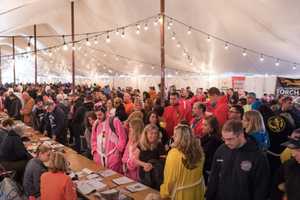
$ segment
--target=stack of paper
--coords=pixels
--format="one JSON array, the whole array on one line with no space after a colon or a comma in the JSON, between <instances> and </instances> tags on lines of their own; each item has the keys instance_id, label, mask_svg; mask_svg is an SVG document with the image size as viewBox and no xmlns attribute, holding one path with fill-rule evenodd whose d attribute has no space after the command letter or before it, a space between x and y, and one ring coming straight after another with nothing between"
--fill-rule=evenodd
<instances>
[{"instance_id":1,"label":"stack of paper","mask_svg":"<svg viewBox=\"0 0 300 200\"><path fill-rule=\"evenodd\" d=\"M116 174L116 172L112 170L108 169L103 171L99 174L103 177L108 177Z\"/></svg>"},{"instance_id":2,"label":"stack of paper","mask_svg":"<svg viewBox=\"0 0 300 200\"><path fill-rule=\"evenodd\" d=\"M129 177L122 177L114 179L113 178L113 182L114 182L119 185L126 184L134 182L133 180L128 178Z\"/></svg>"},{"instance_id":3,"label":"stack of paper","mask_svg":"<svg viewBox=\"0 0 300 200\"><path fill-rule=\"evenodd\" d=\"M79 191L80 192L85 195L97 190L101 190L105 188L106 186L107 185L95 179L90 179L92 180L88 180L78 181L77 183L77 187Z\"/></svg>"},{"instance_id":4,"label":"stack of paper","mask_svg":"<svg viewBox=\"0 0 300 200\"><path fill-rule=\"evenodd\" d=\"M132 184L126 187L130 192L137 192L147 189L148 187L140 183L134 183L136 184Z\"/></svg>"}]
</instances>

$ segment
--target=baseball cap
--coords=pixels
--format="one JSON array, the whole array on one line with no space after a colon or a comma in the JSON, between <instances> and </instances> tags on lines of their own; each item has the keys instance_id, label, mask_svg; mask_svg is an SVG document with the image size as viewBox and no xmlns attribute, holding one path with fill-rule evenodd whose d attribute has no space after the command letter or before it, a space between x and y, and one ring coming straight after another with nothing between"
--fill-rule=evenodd
<instances>
[{"instance_id":1,"label":"baseball cap","mask_svg":"<svg viewBox=\"0 0 300 200\"><path fill-rule=\"evenodd\" d=\"M291 149L300 149L300 140L290 139L288 141L281 144L281 145Z\"/></svg>"}]
</instances>

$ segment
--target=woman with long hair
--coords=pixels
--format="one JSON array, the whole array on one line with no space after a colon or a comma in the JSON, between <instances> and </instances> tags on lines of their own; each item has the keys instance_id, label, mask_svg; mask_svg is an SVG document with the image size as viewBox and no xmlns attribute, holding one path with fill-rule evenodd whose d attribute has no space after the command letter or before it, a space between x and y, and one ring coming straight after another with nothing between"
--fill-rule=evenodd
<instances>
[{"instance_id":1,"label":"woman with long hair","mask_svg":"<svg viewBox=\"0 0 300 200\"><path fill-rule=\"evenodd\" d=\"M138 118L135 118L130 121L129 125L129 129L128 142L125 149L122 160L123 166L123 174L130 178L137 181L138 179L138 169L139 165L137 163L139 155L140 150L139 152L138 146L139 140L144 128L144 124L142 120Z\"/></svg>"},{"instance_id":2,"label":"woman with long hair","mask_svg":"<svg viewBox=\"0 0 300 200\"><path fill-rule=\"evenodd\" d=\"M162 178L164 162L163 158L164 158L165 154L165 150L163 145L160 140L159 134L159 130L157 126L152 124L148 124L144 129L139 142L139 151L140 149L138 164L140 167L139 172L139 176L142 183L150 187L154 188L158 190L162 182Z\"/></svg>"},{"instance_id":3,"label":"woman with long hair","mask_svg":"<svg viewBox=\"0 0 300 200\"><path fill-rule=\"evenodd\" d=\"M200 142L193 136L192 131L190 127L187 123L181 123L175 127L174 132L174 142L172 145L173 148L168 153L164 170L164 181L160 188L160 192L161 198L166 199L178 200L193 199L203 200L205 190L204 186L204 182L202 173L204 161L204 157L201 146Z\"/></svg>"},{"instance_id":4,"label":"woman with long hair","mask_svg":"<svg viewBox=\"0 0 300 200\"><path fill-rule=\"evenodd\" d=\"M270 141L269 136L265 128L264 121L262 116L261 113L255 110L251 110L246 112L243 117L243 126L248 137L249 137L255 141L260 149L265 150L267 150L270 146Z\"/></svg>"}]
</instances>

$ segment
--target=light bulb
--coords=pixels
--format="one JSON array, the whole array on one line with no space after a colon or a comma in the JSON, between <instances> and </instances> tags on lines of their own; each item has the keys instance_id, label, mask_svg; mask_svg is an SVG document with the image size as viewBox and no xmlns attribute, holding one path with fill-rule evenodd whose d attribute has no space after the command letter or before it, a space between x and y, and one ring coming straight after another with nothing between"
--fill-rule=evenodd
<instances>
[{"instance_id":1,"label":"light bulb","mask_svg":"<svg viewBox=\"0 0 300 200\"><path fill-rule=\"evenodd\" d=\"M97 36L94 41L94 44L97 45L98 43L98 41Z\"/></svg>"},{"instance_id":2,"label":"light bulb","mask_svg":"<svg viewBox=\"0 0 300 200\"><path fill-rule=\"evenodd\" d=\"M180 47L181 47L180 43L178 42L176 46L179 48Z\"/></svg>"},{"instance_id":3,"label":"light bulb","mask_svg":"<svg viewBox=\"0 0 300 200\"><path fill-rule=\"evenodd\" d=\"M69 50L68 49L68 48L67 44L64 44L63 49L65 51Z\"/></svg>"},{"instance_id":4,"label":"light bulb","mask_svg":"<svg viewBox=\"0 0 300 200\"><path fill-rule=\"evenodd\" d=\"M210 35L208 35L207 40L207 42L210 42L211 40Z\"/></svg>"},{"instance_id":5,"label":"light bulb","mask_svg":"<svg viewBox=\"0 0 300 200\"><path fill-rule=\"evenodd\" d=\"M115 33L117 35L119 35L119 30L117 29Z\"/></svg>"},{"instance_id":6,"label":"light bulb","mask_svg":"<svg viewBox=\"0 0 300 200\"><path fill-rule=\"evenodd\" d=\"M191 28L190 26L187 32L188 35L192 34L191 33Z\"/></svg>"},{"instance_id":7,"label":"light bulb","mask_svg":"<svg viewBox=\"0 0 300 200\"><path fill-rule=\"evenodd\" d=\"M146 23L144 26L144 30L147 31L148 29L148 25Z\"/></svg>"},{"instance_id":8,"label":"light bulb","mask_svg":"<svg viewBox=\"0 0 300 200\"><path fill-rule=\"evenodd\" d=\"M109 34L107 34L106 41L108 43L110 43L110 39Z\"/></svg>"},{"instance_id":9,"label":"light bulb","mask_svg":"<svg viewBox=\"0 0 300 200\"><path fill-rule=\"evenodd\" d=\"M242 54L244 57L247 56L247 53L245 49L244 49Z\"/></svg>"},{"instance_id":10,"label":"light bulb","mask_svg":"<svg viewBox=\"0 0 300 200\"><path fill-rule=\"evenodd\" d=\"M122 38L125 38L125 30L123 28L121 35Z\"/></svg>"},{"instance_id":11,"label":"light bulb","mask_svg":"<svg viewBox=\"0 0 300 200\"><path fill-rule=\"evenodd\" d=\"M280 64L280 60L278 58L275 64L277 66L281 65Z\"/></svg>"},{"instance_id":12,"label":"light bulb","mask_svg":"<svg viewBox=\"0 0 300 200\"><path fill-rule=\"evenodd\" d=\"M172 35L172 40L173 40L177 39L175 38L175 34Z\"/></svg>"},{"instance_id":13,"label":"light bulb","mask_svg":"<svg viewBox=\"0 0 300 200\"><path fill-rule=\"evenodd\" d=\"M264 57L263 53L260 57L260 61L263 62L264 61Z\"/></svg>"},{"instance_id":14,"label":"light bulb","mask_svg":"<svg viewBox=\"0 0 300 200\"><path fill-rule=\"evenodd\" d=\"M136 25L136 34L140 34L140 25Z\"/></svg>"},{"instance_id":15,"label":"light bulb","mask_svg":"<svg viewBox=\"0 0 300 200\"><path fill-rule=\"evenodd\" d=\"M158 20L156 20L153 22L154 26L157 26L158 24Z\"/></svg>"},{"instance_id":16,"label":"light bulb","mask_svg":"<svg viewBox=\"0 0 300 200\"><path fill-rule=\"evenodd\" d=\"M224 48L226 49L224 50L228 50L229 48L229 47L228 43L226 43Z\"/></svg>"},{"instance_id":17,"label":"light bulb","mask_svg":"<svg viewBox=\"0 0 300 200\"><path fill-rule=\"evenodd\" d=\"M91 46L91 44L88 38L86 40L86 46Z\"/></svg>"}]
</instances>

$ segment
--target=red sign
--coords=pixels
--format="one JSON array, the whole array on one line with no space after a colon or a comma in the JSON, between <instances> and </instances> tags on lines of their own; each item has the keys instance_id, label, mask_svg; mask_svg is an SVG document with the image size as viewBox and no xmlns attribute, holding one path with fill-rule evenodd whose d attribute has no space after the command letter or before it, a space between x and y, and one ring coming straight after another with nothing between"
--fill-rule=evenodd
<instances>
[{"instance_id":1,"label":"red sign","mask_svg":"<svg viewBox=\"0 0 300 200\"><path fill-rule=\"evenodd\" d=\"M243 76L236 76L232 77L232 85L233 89L238 90L242 90L244 89L245 81L245 77Z\"/></svg>"}]
</instances>

